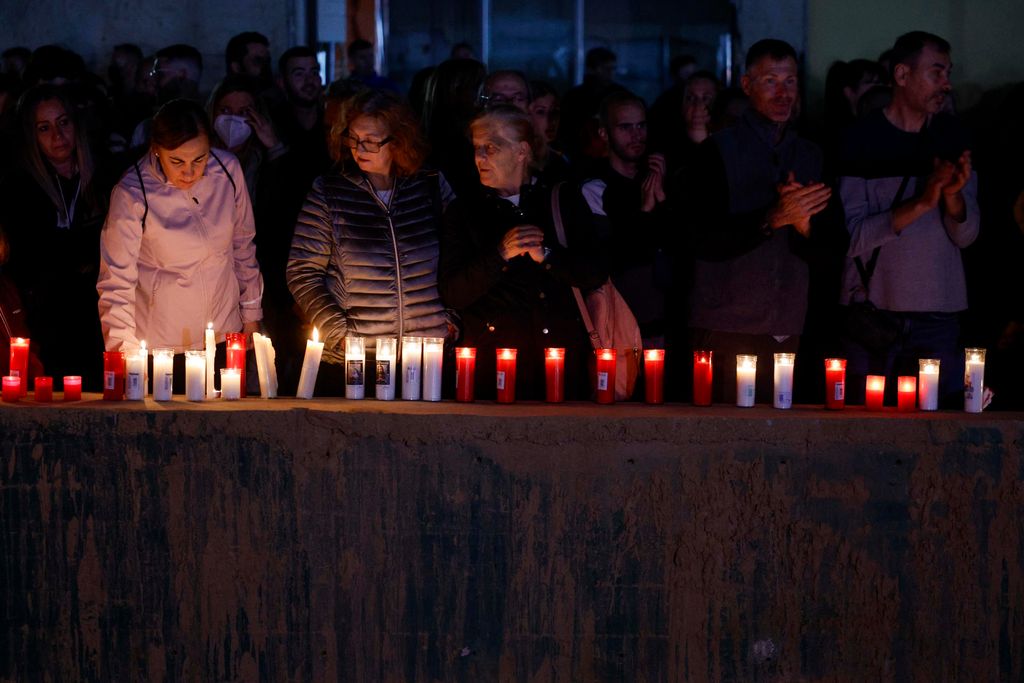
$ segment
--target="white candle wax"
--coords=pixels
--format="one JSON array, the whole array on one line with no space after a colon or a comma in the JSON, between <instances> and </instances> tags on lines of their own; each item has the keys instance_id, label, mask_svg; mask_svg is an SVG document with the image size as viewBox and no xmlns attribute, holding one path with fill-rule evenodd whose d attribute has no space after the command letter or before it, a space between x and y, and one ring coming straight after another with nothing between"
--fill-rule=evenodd
<instances>
[{"instance_id":1,"label":"white candle wax","mask_svg":"<svg viewBox=\"0 0 1024 683\"><path fill-rule=\"evenodd\" d=\"M739 407L753 407L755 403L756 375L756 365L757 357L748 355L737 355L737 392L736 405Z\"/></svg>"},{"instance_id":2,"label":"white candle wax","mask_svg":"<svg viewBox=\"0 0 1024 683\"><path fill-rule=\"evenodd\" d=\"M205 378L207 396L211 398L216 396L215 379L215 353L216 341L215 332L213 328L213 323L209 322L205 332L205 344L206 380Z\"/></svg>"},{"instance_id":3,"label":"white candle wax","mask_svg":"<svg viewBox=\"0 0 1024 683\"><path fill-rule=\"evenodd\" d=\"M376 399L381 400L395 400L395 379L397 342L396 338L385 338L381 337L376 339Z\"/></svg>"},{"instance_id":4,"label":"white candle wax","mask_svg":"<svg viewBox=\"0 0 1024 683\"><path fill-rule=\"evenodd\" d=\"M186 351L186 398L190 401L202 401L205 395L206 381L206 357L203 351Z\"/></svg>"},{"instance_id":5,"label":"white candle wax","mask_svg":"<svg viewBox=\"0 0 1024 683\"><path fill-rule=\"evenodd\" d=\"M143 400L145 396L145 371L147 356L143 355L145 350L140 350L127 356L126 360L125 393L127 400Z\"/></svg>"},{"instance_id":6,"label":"white candle wax","mask_svg":"<svg viewBox=\"0 0 1024 683\"><path fill-rule=\"evenodd\" d=\"M221 374L221 395L224 400L239 400L241 396L241 374L239 368L222 368L220 372Z\"/></svg>"},{"instance_id":7,"label":"white candle wax","mask_svg":"<svg viewBox=\"0 0 1024 683\"><path fill-rule=\"evenodd\" d=\"M423 400L436 402L441 400L443 351L444 338L425 338L423 348Z\"/></svg>"},{"instance_id":8,"label":"white candle wax","mask_svg":"<svg viewBox=\"0 0 1024 683\"><path fill-rule=\"evenodd\" d=\"M788 409L792 408L793 380L795 354L789 353L777 353L773 355L775 360L774 371L773 407L780 409Z\"/></svg>"},{"instance_id":9,"label":"white candle wax","mask_svg":"<svg viewBox=\"0 0 1024 683\"><path fill-rule=\"evenodd\" d=\"M363 399L365 395L365 342L363 337L345 337L345 395L347 399Z\"/></svg>"},{"instance_id":10,"label":"white candle wax","mask_svg":"<svg viewBox=\"0 0 1024 683\"><path fill-rule=\"evenodd\" d=\"M419 337L403 337L402 344L402 373L403 381L402 400L419 400L421 395L421 372L423 339Z\"/></svg>"},{"instance_id":11,"label":"white candle wax","mask_svg":"<svg viewBox=\"0 0 1024 683\"><path fill-rule=\"evenodd\" d=\"M318 341L318 331L314 327L312 339L308 340L298 386L297 398L312 399L324 346L323 342Z\"/></svg>"},{"instance_id":12,"label":"white candle wax","mask_svg":"<svg viewBox=\"0 0 1024 683\"><path fill-rule=\"evenodd\" d=\"M985 353L985 349L967 349L965 364L964 411L972 413L979 413L983 411Z\"/></svg>"},{"instance_id":13,"label":"white candle wax","mask_svg":"<svg viewBox=\"0 0 1024 683\"><path fill-rule=\"evenodd\" d=\"M921 359L919 363L918 396L919 409L923 411L934 411L938 409L938 385L940 369L940 361L936 359Z\"/></svg>"},{"instance_id":14,"label":"white candle wax","mask_svg":"<svg viewBox=\"0 0 1024 683\"><path fill-rule=\"evenodd\" d=\"M173 387L173 349L154 349L153 354L153 396L156 401L170 401L172 397Z\"/></svg>"}]
</instances>

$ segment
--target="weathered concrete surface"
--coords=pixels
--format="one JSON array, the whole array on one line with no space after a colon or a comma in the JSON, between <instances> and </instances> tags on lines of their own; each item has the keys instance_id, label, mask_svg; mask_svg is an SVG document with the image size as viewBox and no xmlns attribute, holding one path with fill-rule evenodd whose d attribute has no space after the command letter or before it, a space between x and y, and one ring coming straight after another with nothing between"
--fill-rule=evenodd
<instances>
[{"instance_id":1,"label":"weathered concrete surface","mask_svg":"<svg viewBox=\"0 0 1024 683\"><path fill-rule=\"evenodd\" d=\"M233 405L0 405L0 580L4 626L0 640L0 680L706 681L992 681L1024 678L1023 415L912 415L689 407L496 405L252 400Z\"/></svg>"}]
</instances>

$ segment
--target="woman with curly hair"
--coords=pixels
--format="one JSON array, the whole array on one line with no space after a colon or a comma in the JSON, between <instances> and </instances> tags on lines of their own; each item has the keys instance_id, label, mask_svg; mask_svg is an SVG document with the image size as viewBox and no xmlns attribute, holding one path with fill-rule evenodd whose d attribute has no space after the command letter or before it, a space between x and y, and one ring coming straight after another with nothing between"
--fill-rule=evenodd
<instances>
[{"instance_id":1,"label":"woman with curly hair","mask_svg":"<svg viewBox=\"0 0 1024 683\"><path fill-rule=\"evenodd\" d=\"M453 194L440 174L421 169L427 149L409 106L392 93L370 90L356 95L345 103L330 131L329 145L336 169L315 181L297 221L287 271L288 286L307 320L318 329L325 344L322 360L339 365L344 359L344 337L365 336L368 356L374 352L375 337L428 336L449 337L449 317L440 300L437 285L440 218Z\"/></svg>"}]
</instances>

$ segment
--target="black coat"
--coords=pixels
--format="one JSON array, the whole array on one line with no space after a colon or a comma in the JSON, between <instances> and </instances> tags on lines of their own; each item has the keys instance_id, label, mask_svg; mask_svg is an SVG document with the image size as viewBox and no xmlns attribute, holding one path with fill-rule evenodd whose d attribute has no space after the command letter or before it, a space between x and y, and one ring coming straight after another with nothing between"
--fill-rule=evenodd
<instances>
[{"instance_id":1,"label":"black coat","mask_svg":"<svg viewBox=\"0 0 1024 683\"><path fill-rule=\"evenodd\" d=\"M459 345L477 347L476 390L479 399L495 397L495 348L518 348L517 373L517 399L544 400L544 347L566 347L566 398L584 398L590 391L585 368L592 351L570 287L589 289L601 285L608 277L605 249L593 225L593 217L575 186L562 185L559 197L569 248L560 247L552 220L550 188L539 184L524 186L519 206L486 190L455 200L445 217L439 281L443 302L461 314L462 339ZM545 234L544 245L552 251L544 263L537 263L525 254L504 262L499 251L501 239L514 226L527 224L539 226Z\"/></svg>"}]
</instances>

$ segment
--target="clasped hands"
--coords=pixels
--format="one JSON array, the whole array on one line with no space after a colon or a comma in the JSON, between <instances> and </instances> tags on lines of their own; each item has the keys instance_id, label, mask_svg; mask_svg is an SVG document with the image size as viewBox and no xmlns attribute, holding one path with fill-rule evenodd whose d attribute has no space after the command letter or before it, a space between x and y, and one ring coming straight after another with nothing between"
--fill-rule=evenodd
<instances>
[{"instance_id":1,"label":"clasped hands","mask_svg":"<svg viewBox=\"0 0 1024 683\"><path fill-rule=\"evenodd\" d=\"M767 214L767 224L773 231L791 224L803 237L810 237L810 218L825 209L831 197L831 188L820 182L802 184L796 181L794 173L790 171L786 181L777 186L779 198L776 204Z\"/></svg>"},{"instance_id":2,"label":"clasped hands","mask_svg":"<svg viewBox=\"0 0 1024 683\"><path fill-rule=\"evenodd\" d=\"M503 260L507 262L513 258L524 254L530 257L535 262L540 263L544 261L543 241L544 237L543 231L535 225L526 224L516 226L509 230L502 239L499 245L499 252Z\"/></svg>"},{"instance_id":3,"label":"clasped hands","mask_svg":"<svg viewBox=\"0 0 1024 683\"><path fill-rule=\"evenodd\" d=\"M946 210L951 210L960 198L958 196L970 177L972 169L970 152L965 150L955 162L940 159L936 158L933 162L933 169L926 182L925 189L921 199L930 208L934 208L943 200Z\"/></svg>"}]
</instances>

